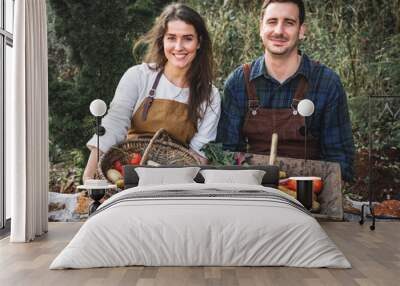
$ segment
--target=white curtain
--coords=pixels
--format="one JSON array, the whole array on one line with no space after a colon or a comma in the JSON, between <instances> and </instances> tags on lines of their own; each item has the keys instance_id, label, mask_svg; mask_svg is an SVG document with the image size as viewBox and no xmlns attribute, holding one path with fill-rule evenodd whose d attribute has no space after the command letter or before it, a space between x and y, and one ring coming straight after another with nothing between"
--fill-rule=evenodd
<instances>
[{"instance_id":1,"label":"white curtain","mask_svg":"<svg viewBox=\"0 0 400 286\"><path fill-rule=\"evenodd\" d=\"M6 119L6 161L9 177L6 176L6 187L11 189L11 231L10 242L28 242L48 231L48 97L47 37L46 0L16 0L15 4L14 41L14 50L13 93L7 104Z\"/></svg>"}]
</instances>

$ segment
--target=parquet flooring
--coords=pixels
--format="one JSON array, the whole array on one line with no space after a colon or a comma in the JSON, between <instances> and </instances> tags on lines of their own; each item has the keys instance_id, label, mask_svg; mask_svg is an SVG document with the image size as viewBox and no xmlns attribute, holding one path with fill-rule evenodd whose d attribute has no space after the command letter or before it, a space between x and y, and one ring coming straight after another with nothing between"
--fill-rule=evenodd
<instances>
[{"instance_id":1,"label":"parquet flooring","mask_svg":"<svg viewBox=\"0 0 400 286\"><path fill-rule=\"evenodd\" d=\"M376 231L370 231L368 224L361 226L354 222L320 222L324 229L343 252L352 264L353 268L348 270L338 269L314 269L279 267L131 267L76 270L48 270L49 265L55 257L66 245L80 227L82 223L49 223L49 233L31 243L23 244L9 243L8 238L0 240L0 286L39 285L71 286L78 285L84 286L95 285L172 286L190 285L203 286L224 285L228 286L301 285L356 285L367 286L374 285L391 286L400 285L400 222L378 222Z\"/></svg>"}]
</instances>

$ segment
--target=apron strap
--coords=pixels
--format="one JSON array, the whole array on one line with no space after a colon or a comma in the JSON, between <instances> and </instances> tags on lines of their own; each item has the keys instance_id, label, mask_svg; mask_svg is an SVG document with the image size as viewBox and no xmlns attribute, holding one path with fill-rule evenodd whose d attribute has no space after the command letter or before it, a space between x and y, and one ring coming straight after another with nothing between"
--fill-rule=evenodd
<instances>
[{"instance_id":1,"label":"apron strap","mask_svg":"<svg viewBox=\"0 0 400 286\"><path fill-rule=\"evenodd\" d=\"M299 102L303 99L308 90L309 86L308 82L304 76L301 76L297 87L295 93L291 106L293 110L293 107L296 111L297 110L297 106ZM319 61L311 60L312 70L319 67L320 64Z\"/></svg>"},{"instance_id":2,"label":"apron strap","mask_svg":"<svg viewBox=\"0 0 400 286\"><path fill-rule=\"evenodd\" d=\"M301 77L297 86L294 97L291 104L292 109L297 110L297 106L299 102L303 99L308 90L308 82L304 76L301 76Z\"/></svg>"},{"instance_id":3,"label":"apron strap","mask_svg":"<svg viewBox=\"0 0 400 286\"><path fill-rule=\"evenodd\" d=\"M255 82L250 81L251 65L252 64L247 63L243 65L243 69L246 89L246 93L248 98L248 109L252 109L256 108L260 106L259 101L256 95L256 89L254 83ZM308 90L308 82L304 76L301 76L301 77L295 91L295 94L293 99L291 105L292 108L296 109L298 104L304 97Z\"/></svg>"},{"instance_id":4,"label":"apron strap","mask_svg":"<svg viewBox=\"0 0 400 286\"><path fill-rule=\"evenodd\" d=\"M153 102L155 96L155 92L159 83L161 77L163 73L163 70L160 70L156 77L156 78L151 89L149 93L149 96L144 99L144 106L142 116L142 120L145 121L146 121L149 109L150 109L151 105Z\"/></svg>"},{"instance_id":5,"label":"apron strap","mask_svg":"<svg viewBox=\"0 0 400 286\"><path fill-rule=\"evenodd\" d=\"M248 99L248 109L252 109L256 108L260 106L259 103L258 99L256 95L256 89L254 84L255 83L250 81L251 65L250 63L245 63L247 64L243 64L244 79L245 79L246 92Z\"/></svg>"}]
</instances>

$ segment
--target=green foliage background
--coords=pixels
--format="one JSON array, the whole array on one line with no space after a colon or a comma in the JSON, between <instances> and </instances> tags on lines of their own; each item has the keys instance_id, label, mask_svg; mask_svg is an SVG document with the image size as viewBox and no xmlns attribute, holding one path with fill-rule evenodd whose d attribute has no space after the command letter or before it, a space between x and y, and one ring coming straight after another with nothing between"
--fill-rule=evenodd
<instances>
[{"instance_id":1,"label":"green foliage background","mask_svg":"<svg viewBox=\"0 0 400 286\"><path fill-rule=\"evenodd\" d=\"M99 97L109 104L112 99L116 87L120 78L127 69L136 63L132 55L132 44L135 39L149 29L155 16L159 14L164 4L169 1L157 0L125 0L113 1L103 0L99 1L85 0L48 0L49 72L50 148L50 160L54 163L67 160L72 162L77 151L83 153L82 159L77 162L82 168L85 163L88 153L85 143L94 134L94 122L89 110L90 101Z\"/></svg>"},{"instance_id":2,"label":"green foliage background","mask_svg":"<svg viewBox=\"0 0 400 286\"><path fill-rule=\"evenodd\" d=\"M85 143L93 133L93 122L88 110L89 103L96 98L101 98L109 103L112 98L119 79L127 68L136 63L132 55L132 49L135 39L149 29L155 17L169 1L153 0L91 1L87 0L49 0L49 91L51 150L51 161L60 160L59 154L68 154L72 150L78 150L86 154ZM327 65L339 73L348 96L356 145L359 150L365 149L368 143L368 96L400 96L400 0L359 1L343 0L306 0L307 15L306 20L307 29L306 38L301 48L314 59ZM215 77L215 84L221 91L226 77L241 63L250 61L263 53L262 45L258 35L259 27L259 10L262 0L188 0L183 1L197 10L205 19L212 37L216 70ZM374 148L383 152L388 148L400 151L400 113L397 118L389 117L374 123L374 130L379 130L379 135L383 140L376 140ZM379 112L381 106L375 104L372 112ZM82 159L83 166L86 155Z\"/></svg>"}]
</instances>

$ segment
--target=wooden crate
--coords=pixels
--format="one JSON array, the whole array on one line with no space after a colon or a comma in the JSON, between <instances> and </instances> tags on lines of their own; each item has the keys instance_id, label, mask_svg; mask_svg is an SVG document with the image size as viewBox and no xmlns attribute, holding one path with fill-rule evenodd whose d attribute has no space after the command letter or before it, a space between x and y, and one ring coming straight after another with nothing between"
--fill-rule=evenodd
<instances>
[{"instance_id":1,"label":"wooden crate","mask_svg":"<svg viewBox=\"0 0 400 286\"><path fill-rule=\"evenodd\" d=\"M340 165L335 162L331 162L311 160L307 160L307 175L321 177L323 181L323 188L317 199L321 205L321 213L315 216L318 218L336 220L343 220L343 203L342 186ZM285 171L288 176L303 176L304 164L304 159L297 159L281 157L277 157L276 163L280 168L281 171ZM269 156L263 155L252 154L252 158L250 160L251 164L256 165L266 165L269 161Z\"/></svg>"}]
</instances>

